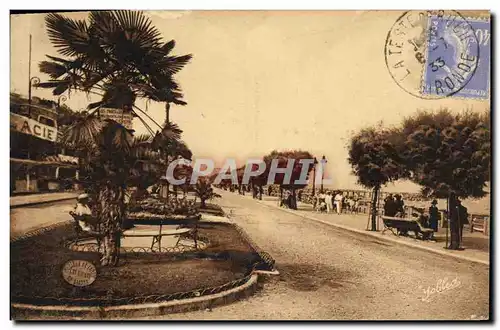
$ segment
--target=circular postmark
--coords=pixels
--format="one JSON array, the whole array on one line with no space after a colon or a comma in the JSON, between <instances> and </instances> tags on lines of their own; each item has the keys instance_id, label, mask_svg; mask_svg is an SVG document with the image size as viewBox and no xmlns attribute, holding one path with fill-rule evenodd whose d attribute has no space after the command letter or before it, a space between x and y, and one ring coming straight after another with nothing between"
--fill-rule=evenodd
<instances>
[{"instance_id":1,"label":"circular postmark","mask_svg":"<svg viewBox=\"0 0 500 330\"><path fill-rule=\"evenodd\" d=\"M62 272L62 276L66 282L74 286L82 287L90 285L96 280L97 274L97 270L93 263L85 260L69 260L63 265Z\"/></svg>"},{"instance_id":2,"label":"circular postmark","mask_svg":"<svg viewBox=\"0 0 500 330\"><path fill-rule=\"evenodd\" d=\"M479 45L474 30L467 20L456 11L446 10L427 10L423 11L407 11L398 18L388 33L385 46L385 60L389 73L398 86L413 96L428 99L437 99L451 96L464 88L473 76L479 62Z\"/></svg>"}]
</instances>

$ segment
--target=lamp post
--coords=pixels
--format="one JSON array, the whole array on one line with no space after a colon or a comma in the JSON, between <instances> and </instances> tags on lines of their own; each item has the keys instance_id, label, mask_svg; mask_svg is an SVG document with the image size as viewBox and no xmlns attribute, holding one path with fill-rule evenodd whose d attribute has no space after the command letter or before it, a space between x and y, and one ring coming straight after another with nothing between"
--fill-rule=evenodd
<instances>
[{"instance_id":1,"label":"lamp post","mask_svg":"<svg viewBox=\"0 0 500 330\"><path fill-rule=\"evenodd\" d=\"M321 161L322 165L321 178L321 182L320 193L323 193L323 185L324 173L325 165L327 162L326 158L323 154Z\"/></svg>"},{"instance_id":2,"label":"lamp post","mask_svg":"<svg viewBox=\"0 0 500 330\"><path fill-rule=\"evenodd\" d=\"M317 159L318 158L314 157L313 175L312 192L312 196L315 196L315 189L316 173L316 166L318 163Z\"/></svg>"},{"instance_id":3,"label":"lamp post","mask_svg":"<svg viewBox=\"0 0 500 330\"><path fill-rule=\"evenodd\" d=\"M60 95L57 100L57 106L59 110L61 102L61 101L64 102L67 100L67 97L63 95Z\"/></svg>"},{"instance_id":4,"label":"lamp post","mask_svg":"<svg viewBox=\"0 0 500 330\"><path fill-rule=\"evenodd\" d=\"M32 86L37 84L40 83L40 79L37 77L31 77L31 62L32 42L32 37L30 33L29 38L29 53L28 74L29 83L28 90L28 118L31 118L31 114L32 94Z\"/></svg>"},{"instance_id":5,"label":"lamp post","mask_svg":"<svg viewBox=\"0 0 500 330\"><path fill-rule=\"evenodd\" d=\"M31 77L29 81L28 100L29 107L28 108L28 116L30 119L31 115L31 111L32 97L32 87L37 84L40 83L40 79L37 77Z\"/></svg>"}]
</instances>

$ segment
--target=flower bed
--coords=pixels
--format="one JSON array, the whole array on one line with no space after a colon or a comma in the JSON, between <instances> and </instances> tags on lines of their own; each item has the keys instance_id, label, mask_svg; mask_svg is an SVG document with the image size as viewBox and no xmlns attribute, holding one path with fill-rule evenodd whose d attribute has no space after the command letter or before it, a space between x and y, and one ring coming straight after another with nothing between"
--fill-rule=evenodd
<instances>
[{"instance_id":1,"label":"flower bed","mask_svg":"<svg viewBox=\"0 0 500 330\"><path fill-rule=\"evenodd\" d=\"M121 257L121 264L117 267L99 267L99 254L92 252L73 251L64 247L65 238L73 235L71 224L66 224L34 236L11 244L11 302L44 305L103 306L153 302L189 297L194 292L199 294L203 291L212 292L202 289L224 286L235 281L243 281L251 272L255 264L261 259L234 226L226 224L202 224L199 232L211 241L210 247L201 252L179 253L124 253ZM82 259L94 263L97 267L97 279L92 285L85 287L74 287L65 282L61 275L61 267L67 260Z\"/></svg>"},{"instance_id":2,"label":"flower bed","mask_svg":"<svg viewBox=\"0 0 500 330\"><path fill-rule=\"evenodd\" d=\"M151 215L170 216L195 216L198 212L195 201L184 198L179 199L175 198L167 200L163 200L151 197L138 201L129 207L129 214L139 214L143 213Z\"/></svg>"}]
</instances>

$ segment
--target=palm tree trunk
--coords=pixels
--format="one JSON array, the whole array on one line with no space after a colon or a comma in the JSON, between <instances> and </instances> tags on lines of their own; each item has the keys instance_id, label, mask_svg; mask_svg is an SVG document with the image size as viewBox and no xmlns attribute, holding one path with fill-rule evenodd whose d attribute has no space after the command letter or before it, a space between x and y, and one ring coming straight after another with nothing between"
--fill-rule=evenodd
<instances>
[{"instance_id":1,"label":"palm tree trunk","mask_svg":"<svg viewBox=\"0 0 500 330\"><path fill-rule=\"evenodd\" d=\"M169 122L169 117L170 103L168 102L167 101L165 105L166 117L166 122L165 120L166 125L168 125L170 121Z\"/></svg>"},{"instance_id":2,"label":"palm tree trunk","mask_svg":"<svg viewBox=\"0 0 500 330\"><path fill-rule=\"evenodd\" d=\"M165 127L167 127L168 126L170 122L169 119L170 103L167 101L165 105L166 118L165 121ZM167 179L166 188L167 188L166 195L166 199L168 202L169 198L169 183ZM168 168L169 163L168 158L168 154L167 152L165 156L167 160L166 163L166 167Z\"/></svg>"},{"instance_id":3,"label":"palm tree trunk","mask_svg":"<svg viewBox=\"0 0 500 330\"><path fill-rule=\"evenodd\" d=\"M119 261L121 230L121 225L124 219L125 215L124 188L121 186L109 184L100 188L98 202L99 200L99 209L98 213L100 217L100 232L102 236L100 240L101 262L101 266L116 266Z\"/></svg>"}]
</instances>

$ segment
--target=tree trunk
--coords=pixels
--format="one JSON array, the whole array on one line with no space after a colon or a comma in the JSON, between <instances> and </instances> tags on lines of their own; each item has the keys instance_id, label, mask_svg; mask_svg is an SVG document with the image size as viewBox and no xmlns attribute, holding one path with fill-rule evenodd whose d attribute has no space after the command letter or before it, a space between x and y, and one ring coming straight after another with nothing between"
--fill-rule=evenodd
<instances>
[{"instance_id":1,"label":"tree trunk","mask_svg":"<svg viewBox=\"0 0 500 330\"><path fill-rule=\"evenodd\" d=\"M201 199L200 197L201 203L201 208L206 208L206 200L205 199Z\"/></svg>"},{"instance_id":2,"label":"tree trunk","mask_svg":"<svg viewBox=\"0 0 500 330\"><path fill-rule=\"evenodd\" d=\"M166 188L166 199L168 202L169 198L169 183L167 179ZM168 162L167 165L168 167Z\"/></svg>"},{"instance_id":3,"label":"tree trunk","mask_svg":"<svg viewBox=\"0 0 500 330\"><path fill-rule=\"evenodd\" d=\"M100 220L100 231L102 238L100 239L101 265L104 266L116 266L119 261L121 230L121 225L124 219L125 214L124 191L124 187L108 184L99 190L99 199L98 213Z\"/></svg>"},{"instance_id":4,"label":"tree trunk","mask_svg":"<svg viewBox=\"0 0 500 330\"><path fill-rule=\"evenodd\" d=\"M456 250L460 248L460 221L459 216L457 211L457 207L456 198L454 194L450 194L448 202L449 208L449 223L451 235L451 239L450 244L448 248Z\"/></svg>"},{"instance_id":5,"label":"tree trunk","mask_svg":"<svg viewBox=\"0 0 500 330\"><path fill-rule=\"evenodd\" d=\"M297 210L297 202L296 189L294 188L290 189L292 190L292 195L290 208L296 210Z\"/></svg>"},{"instance_id":6,"label":"tree trunk","mask_svg":"<svg viewBox=\"0 0 500 330\"><path fill-rule=\"evenodd\" d=\"M378 186L376 186L373 191L372 202L371 222L371 231L375 231L377 230L376 225L377 211L377 207L378 195L380 187Z\"/></svg>"}]
</instances>

